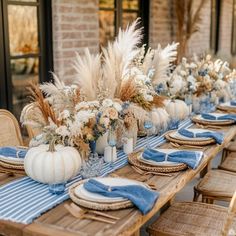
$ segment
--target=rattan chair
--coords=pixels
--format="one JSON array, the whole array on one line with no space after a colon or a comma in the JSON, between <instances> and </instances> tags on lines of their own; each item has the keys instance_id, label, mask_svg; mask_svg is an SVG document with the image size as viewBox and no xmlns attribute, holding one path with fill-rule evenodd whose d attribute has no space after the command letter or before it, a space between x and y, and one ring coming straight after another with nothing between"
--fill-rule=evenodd
<instances>
[{"instance_id":1,"label":"rattan chair","mask_svg":"<svg viewBox=\"0 0 236 236\"><path fill-rule=\"evenodd\" d=\"M231 152L233 153L230 153L224 161L220 164L219 169L222 169L227 171L234 172L236 173L236 152Z\"/></svg>"},{"instance_id":2,"label":"rattan chair","mask_svg":"<svg viewBox=\"0 0 236 236\"><path fill-rule=\"evenodd\" d=\"M209 204L196 202L189 202L175 203L171 206L150 226L148 228L149 235L154 236L215 236L219 236L236 235L236 219L235 215L236 211L236 192L235 192L231 201L229 208L224 207L216 205Z\"/></svg>"},{"instance_id":3,"label":"rattan chair","mask_svg":"<svg viewBox=\"0 0 236 236\"><path fill-rule=\"evenodd\" d=\"M231 172L217 169L215 170L210 170L203 178L194 188L194 201L197 201L199 196L202 195L202 202L209 203L213 203L215 199L216 200L229 201L232 197L234 192L234 188L236 185L236 173Z\"/></svg>"},{"instance_id":4,"label":"rattan chair","mask_svg":"<svg viewBox=\"0 0 236 236\"><path fill-rule=\"evenodd\" d=\"M227 157L228 157L230 153L235 152L236 154L236 141L231 141L229 145L223 149L221 163L223 163Z\"/></svg>"},{"instance_id":5,"label":"rattan chair","mask_svg":"<svg viewBox=\"0 0 236 236\"><path fill-rule=\"evenodd\" d=\"M38 121L40 121L43 125L45 122L43 116L40 110L36 105L35 107L35 103L30 103L23 108L21 116L22 116L21 119L25 120L23 121L30 120L34 117L37 116ZM43 131L41 130L43 129L34 127L29 124L25 125L30 140L35 137Z\"/></svg>"},{"instance_id":6,"label":"rattan chair","mask_svg":"<svg viewBox=\"0 0 236 236\"><path fill-rule=\"evenodd\" d=\"M14 116L13 114L6 110L2 109L0 109L0 146L23 146L23 142L21 134L20 129L18 122Z\"/></svg>"}]
</instances>

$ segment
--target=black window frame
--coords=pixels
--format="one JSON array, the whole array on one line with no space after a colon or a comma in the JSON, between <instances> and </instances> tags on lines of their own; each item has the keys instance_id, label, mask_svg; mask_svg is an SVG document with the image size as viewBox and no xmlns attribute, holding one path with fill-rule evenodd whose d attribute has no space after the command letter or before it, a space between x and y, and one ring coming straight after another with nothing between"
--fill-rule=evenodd
<instances>
[{"instance_id":1,"label":"black window frame","mask_svg":"<svg viewBox=\"0 0 236 236\"><path fill-rule=\"evenodd\" d=\"M107 7L109 8L104 7L100 7L100 2L99 5L99 11L113 11L114 13L114 25L115 29L114 31L115 37L117 36L119 28L122 27L122 18L123 12L128 13L138 13L138 17L142 18L141 19L141 26L143 26L143 32L144 36L143 41L144 44L148 45L149 41L149 24L150 0L138 0L138 5L139 5L137 10L135 9L123 9L122 2L122 0L114 0L114 7Z\"/></svg>"},{"instance_id":2,"label":"black window frame","mask_svg":"<svg viewBox=\"0 0 236 236\"><path fill-rule=\"evenodd\" d=\"M211 0L211 16L210 41L210 49L213 54L215 54L218 52L219 48L220 25L221 11L221 7L222 3L221 0Z\"/></svg>"},{"instance_id":3,"label":"black window frame","mask_svg":"<svg viewBox=\"0 0 236 236\"><path fill-rule=\"evenodd\" d=\"M39 0L35 2L18 1L8 0L0 0L0 39L2 39L0 45L0 54L0 73L0 81L1 93L0 108L4 108L13 111L12 96L12 82L10 61L13 59L26 58L39 58L40 62L39 63L39 82L49 81L51 78L49 71L53 71L53 58L52 35L52 17L51 0ZM36 6L38 10L38 19L39 53L31 53L18 56L10 56L10 48L8 22L8 5Z\"/></svg>"}]
</instances>

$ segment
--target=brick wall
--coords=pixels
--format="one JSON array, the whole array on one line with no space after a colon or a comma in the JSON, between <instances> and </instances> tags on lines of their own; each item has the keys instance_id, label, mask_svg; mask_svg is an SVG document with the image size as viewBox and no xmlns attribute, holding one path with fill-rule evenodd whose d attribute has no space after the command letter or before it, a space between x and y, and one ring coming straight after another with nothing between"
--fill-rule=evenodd
<instances>
[{"instance_id":1,"label":"brick wall","mask_svg":"<svg viewBox=\"0 0 236 236\"><path fill-rule=\"evenodd\" d=\"M205 4L204 7L201 12L201 22L199 25L200 30L194 34L192 36L189 41L188 55L193 55L194 53L199 54L201 54L209 51L210 47L210 37L211 17L211 0L205 0ZM194 7L196 10L200 3L200 0L194 0Z\"/></svg>"},{"instance_id":2,"label":"brick wall","mask_svg":"<svg viewBox=\"0 0 236 236\"><path fill-rule=\"evenodd\" d=\"M53 40L54 64L54 70L57 75L63 80L68 82L75 77L75 72L71 64L72 61L75 55L75 51L82 53L84 48L87 47L93 52L98 52L99 48L99 38L98 5L98 0L52 0Z\"/></svg>"},{"instance_id":3,"label":"brick wall","mask_svg":"<svg viewBox=\"0 0 236 236\"><path fill-rule=\"evenodd\" d=\"M225 0L223 1L222 1L220 21L219 43L219 54L227 59L231 54L231 43L232 25L233 5L233 0Z\"/></svg>"},{"instance_id":4,"label":"brick wall","mask_svg":"<svg viewBox=\"0 0 236 236\"><path fill-rule=\"evenodd\" d=\"M177 20L176 21L174 1L172 0L151 0L150 5L150 14L149 43L151 47L155 47L159 43L164 46L168 43L172 42L172 41L176 40ZM188 54L192 55L194 52L198 54L209 50L210 42L210 24L211 16L210 14L211 10L210 5L210 0L206 0L204 8L202 11L202 25L201 23L200 31L193 35L189 42L189 47ZM201 0L194 0L194 7L196 10Z\"/></svg>"},{"instance_id":5,"label":"brick wall","mask_svg":"<svg viewBox=\"0 0 236 236\"><path fill-rule=\"evenodd\" d=\"M155 48L159 42L162 46L164 46L175 39L173 30L175 29L176 20L174 19L173 18L174 10L172 4L169 4L174 1L166 0L151 0L150 2L150 6L149 35L149 44L150 46Z\"/></svg>"},{"instance_id":6,"label":"brick wall","mask_svg":"<svg viewBox=\"0 0 236 236\"><path fill-rule=\"evenodd\" d=\"M82 53L83 48L87 47L93 51L91 52L99 52L99 35L98 4L99 0L52 0L53 18L53 37L54 65L55 71L63 81L71 81L75 76L75 72L72 67L71 63L75 55L75 51ZM159 42L164 46L168 43L170 43L175 40L177 22L176 21L174 5L174 0L150 0L150 5L149 46L156 47ZM189 42L188 56L194 53L200 54L209 50L210 44L211 0L206 0L206 3L202 12L202 23L200 27L200 32L193 35ZM232 8L233 0L224 0L222 2L220 32L220 45L221 54L230 54L231 40L232 16ZM201 0L195 0L194 2L196 9Z\"/></svg>"}]
</instances>

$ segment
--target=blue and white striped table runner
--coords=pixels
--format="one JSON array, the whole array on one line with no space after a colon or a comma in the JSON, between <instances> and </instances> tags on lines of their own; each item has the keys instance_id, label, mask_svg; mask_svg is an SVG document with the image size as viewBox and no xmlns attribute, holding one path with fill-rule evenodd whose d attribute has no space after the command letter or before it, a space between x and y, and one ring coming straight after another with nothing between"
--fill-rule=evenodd
<instances>
[{"instance_id":1,"label":"blue and white striped table runner","mask_svg":"<svg viewBox=\"0 0 236 236\"><path fill-rule=\"evenodd\" d=\"M65 193L60 195L56 195L49 193L48 189L48 185L42 184L35 181L28 177L24 177L20 179L11 182L1 187L0 188L0 219L4 220L8 220L19 223L28 224L45 212L66 200L69 198L68 191L68 187L77 181L81 180L81 176L79 175L70 180L67 184ZM112 172L117 169L119 169L126 165L127 165L127 156L122 150L118 150L118 159L114 163L112 167L107 163L104 163L102 170L102 177ZM156 147L162 144L166 141L163 135L159 137L155 136L150 136L148 142L152 148ZM146 142L146 137L142 138L139 138L135 149L138 149L144 146ZM192 125L190 119L181 122L180 127L186 128Z\"/></svg>"}]
</instances>

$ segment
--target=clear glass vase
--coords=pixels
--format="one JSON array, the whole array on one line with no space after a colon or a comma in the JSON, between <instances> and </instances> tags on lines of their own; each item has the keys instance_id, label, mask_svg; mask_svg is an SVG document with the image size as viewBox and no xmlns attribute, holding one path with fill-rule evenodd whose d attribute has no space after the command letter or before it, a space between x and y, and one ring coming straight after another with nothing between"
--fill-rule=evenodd
<instances>
[{"instance_id":1,"label":"clear glass vase","mask_svg":"<svg viewBox=\"0 0 236 236\"><path fill-rule=\"evenodd\" d=\"M100 176L101 174L102 167L103 163L103 159L101 157L100 158L96 152L96 141L90 141L89 144L90 150L90 154L87 161L85 161L82 167L81 171L81 175L83 178L83 179L95 177Z\"/></svg>"},{"instance_id":2,"label":"clear glass vase","mask_svg":"<svg viewBox=\"0 0 236 236\"><path fill-rule=\"evenodd\" d=\"M66 183L64 182L65 183L50 184L49 185L49 192L53 194L57 194L58 195L64 193L66 187Z\"/></svg>"}]
</instances>

